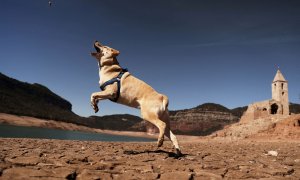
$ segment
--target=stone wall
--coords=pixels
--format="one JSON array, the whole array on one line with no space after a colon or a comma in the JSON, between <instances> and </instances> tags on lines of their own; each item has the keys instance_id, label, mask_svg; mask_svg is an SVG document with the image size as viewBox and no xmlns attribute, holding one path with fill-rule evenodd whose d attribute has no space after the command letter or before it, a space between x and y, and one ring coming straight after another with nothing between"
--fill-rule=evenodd
<instances>
[{"instance_id":1,"label":"stone wall","mask_svg":"<svg viewBox=\"0 0 300 180\"><path fill-rule=\"evenodd\" d=\"M248 107L247 111L245 112L241 118L240 122L245 123L249 122L249 121L261 118L267 117L273 114L282 115L284 114L283 110L283 106L281 103L281 102L271 99L272 100L267 100L250 104ZM277 108L274 108L275 107Z\"/></svg>"}]
</instances>

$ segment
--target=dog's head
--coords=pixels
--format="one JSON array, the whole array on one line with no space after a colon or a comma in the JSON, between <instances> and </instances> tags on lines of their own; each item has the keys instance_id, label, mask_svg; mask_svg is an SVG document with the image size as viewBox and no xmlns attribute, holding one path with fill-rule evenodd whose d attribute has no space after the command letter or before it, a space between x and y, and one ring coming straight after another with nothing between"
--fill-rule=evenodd
<instances>
[{"instance_id":1,"label":"dog's head","mask_svg":"<svg viewBox=\"0 0 300 180\"><path fill-rule=\"evenodd\" d=\"M95 48L97 52L92 52L91 55L97 59L99 60L104 59L113 58L119 55L120 53L119 51L109 47L105 46L101 44L97 41L95 41L94 45L94 49Z\"/></svg>"}]
</instances>

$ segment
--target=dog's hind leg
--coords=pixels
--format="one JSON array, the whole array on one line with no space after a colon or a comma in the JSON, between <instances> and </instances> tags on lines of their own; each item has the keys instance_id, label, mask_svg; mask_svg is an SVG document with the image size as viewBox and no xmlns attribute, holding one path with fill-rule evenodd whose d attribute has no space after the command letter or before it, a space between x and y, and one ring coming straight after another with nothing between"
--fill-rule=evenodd
<instances>
[{"instance_id":1,"label":"dog's hind leg","mask_svg":"<svg viewBox=\"0 0 300 180\"><path fill-rule=\"evenodd\" d=\"M158 119L155 121L155 125L159 128L159 138L158 136L157 146L160 147L163 145L165 132L166 130L166 125L162 120Z\"/></svg>"},{"instance_id":2,"label":"dog's hind leg","mask_svg":"<svg viewBox=\"0 0 300 180\"><path fill-rule=\"evenodd\" d=\"M166 129L166 123L164 122L160 119L159 118L158 114L156 113L151 112L143 111L143 108L141 108L142 115L143 119L144 119L153 124L159 129L159 135L157 143L157 146L160 147L163 145L164 137Z\"/></svg>"},{"instance_id":3,"label":"dog's hind leg","mask_svg":"<svg viewBox=\"0 0 300 180\"><path fill-rule=\"evenodd\" d=\"M165 134L172 142L176 150L176 154L179 156L183 156L182 155L180 148L178 144L177 138L176 137L169 128L166 128L166 130Z\"/></svg>"},{"instance_id":4,"label":"dog's hind leg","mask_svg":"<svg viewBox=\"0 0 300 180\"><path fill-rule=\"evenodd\" d=\"M176 150L176 154L179 156L182 156L182 153L181 153L179 145L176 137L172 132L170 128L170 122L168 110L166 109L162 116L162 118L166 124L166 126L165 135L170 139L174 146Z\"/></svg>"}]
</instances>

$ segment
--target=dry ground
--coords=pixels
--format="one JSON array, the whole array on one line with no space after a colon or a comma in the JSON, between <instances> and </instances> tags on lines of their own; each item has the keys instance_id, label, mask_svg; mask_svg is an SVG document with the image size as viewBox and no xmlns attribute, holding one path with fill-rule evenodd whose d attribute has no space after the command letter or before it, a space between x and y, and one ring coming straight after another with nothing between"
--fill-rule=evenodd
<instances>
[{"instance_id":1,"label":"dry ground","mask_svg":"<svg viewBox=\"0 0 300 180\"><path fill-rule=\"evenodd\" d=\"M99 142L85 141L50 140L36 139L6 139L2 138L0 141L0 179L123 179L181 179L185 180L192 179L254 179L260 178L269 179L300 179L300 141L288 142L259 142L247 140L235 141L230 141L202 140L197 142L181 143L184 157L176 157L171 146L170 142L166 142L162 148L156 151L156 143L150 143ZM269 150L278 152L278 156L267 155Z\"/></svg>"}]
</instances>

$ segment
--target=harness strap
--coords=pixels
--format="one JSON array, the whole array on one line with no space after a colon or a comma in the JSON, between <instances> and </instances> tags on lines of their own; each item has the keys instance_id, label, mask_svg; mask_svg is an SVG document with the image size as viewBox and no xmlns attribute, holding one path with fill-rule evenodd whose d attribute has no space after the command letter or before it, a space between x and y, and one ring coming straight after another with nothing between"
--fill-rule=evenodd
<instances>
[{"instance_id":1,"label":"harness strap","mask_svg":"<svg viewBox=\"0 0 300 180\"><path fill-rule=\"evenodd\" d=\"M124 74L125 73L129 71L126 69L122 69L122 70L117 77L116 77L112 79L107 81L100 86L100 88L103 92L104 91L106 86L113 84L116 82L117 82L117 94L115 98L111 99L110 100L114 102L118 102L117 101L120 95L121 83L120 84L121 79Z\"/></svg>"}]
</instances>

